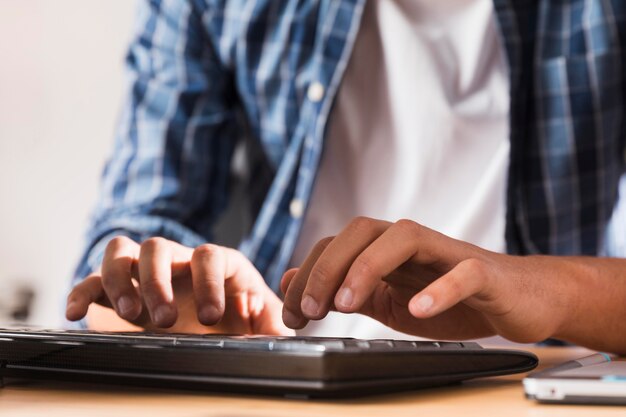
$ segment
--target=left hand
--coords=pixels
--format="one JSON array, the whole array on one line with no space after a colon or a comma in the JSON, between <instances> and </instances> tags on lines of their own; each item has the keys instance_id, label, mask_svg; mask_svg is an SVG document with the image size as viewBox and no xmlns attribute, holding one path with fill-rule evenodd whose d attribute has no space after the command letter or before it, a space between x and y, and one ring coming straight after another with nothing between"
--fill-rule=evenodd
<instances>
[{"instance_id":1,"label":"left hand","mask_svg":"<svg viewBox=\"0 0 626 417\"><path fill-rule=\"evenodd\" d=\"M435 339L461 339L478 338L498 334L516 342L537 342L554 335L567 316L567 295L571 286L567 278L573 267L565 258L541 256L522 257L499 254L451 238L408 220L393 223L361 217L353 220L338 236L324 239L318 243L300 268L287 271L280 285L284 293L283 320L287 326L295 329L304 327L308 321L321 319L332 309L347 313L365 314L399 331Z\"/></svg>"}]
</instances>

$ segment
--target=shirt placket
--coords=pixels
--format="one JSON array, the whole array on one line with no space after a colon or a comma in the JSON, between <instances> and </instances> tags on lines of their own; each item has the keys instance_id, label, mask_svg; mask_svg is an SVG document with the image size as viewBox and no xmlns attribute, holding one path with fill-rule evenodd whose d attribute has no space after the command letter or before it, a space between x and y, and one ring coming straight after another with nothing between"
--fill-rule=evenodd
<instances>
[{"instance_id":1,"label":"shirt placket","mask_svg":"<svg viewBox=\"0 0 626 417\"><path fill-rule=\"evenodd\" d=\"M266 280L273 289L277 289L283 272L286 268L295 246L308 205L318 168L323 146L325 130L331 108L349 59L355 41L366 0L352 0L336 1L332 0L329 4L325 17L320 17L324 23L317 38L314 58L317 64L308 85L299 123L303 130L297 129L295 134L294 145L299 150L297 168L291 174L290 181L296 180L290 195L283 193L271 194L267 197L276 199L274 203L266 201L264 205L273 204L277 209L275 216L287 216L287 224L276 253L263 272ZM280 201L289 200L285 213L279 212ZM260 239L268 238L270 230L261 234ZM259 241L256 250L262 250L263 242ZM288 193L291 188L285 185L282 190ZM342 23L346 26L338 30L337 23ZM297 161L285 161L293 164Z\"/></svg>"}]
</instances>

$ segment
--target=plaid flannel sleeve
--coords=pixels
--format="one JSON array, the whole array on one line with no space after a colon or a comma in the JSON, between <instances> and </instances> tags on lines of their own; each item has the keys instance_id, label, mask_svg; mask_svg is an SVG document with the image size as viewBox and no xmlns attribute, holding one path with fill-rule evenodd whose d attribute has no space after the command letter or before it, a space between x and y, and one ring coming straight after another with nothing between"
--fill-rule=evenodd
<instances>
[{"instance_id":1,"label":"plaid flannel sleeve","mask_svg":"<svg viewBox=\"0 0 626 417\"><path fill-rule=\"evenodd\" d=\"M201 13L193 1L143 0L139 4L137 28L126 59L128 78L126 104L120 118L114 149L104 169L98 201L90 221L84 253L76 270L73 285L100 265L106 245L113 236L124 235L138 242L152 236L161 236L193 247L211 240L211 229L217 217L225 207L228 199L228 180L231 160L237 136L230 99L232 94L230 77L219 62L201 20Z\"/></svg>"}]
</instances>

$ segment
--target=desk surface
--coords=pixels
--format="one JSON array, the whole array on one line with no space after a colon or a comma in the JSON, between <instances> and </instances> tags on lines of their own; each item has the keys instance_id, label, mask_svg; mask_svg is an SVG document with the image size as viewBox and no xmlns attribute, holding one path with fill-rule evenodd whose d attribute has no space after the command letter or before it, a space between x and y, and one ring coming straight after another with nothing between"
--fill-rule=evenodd
<instances>
[{"instance_id":1,"label":"desk surface","mask_svg":"<svg viewBox=\"0 0 626 417\"><path fill-rule=\"evenodd\" d=\"M472 417L477 416L533 417L626 416L626 407L602 406L539 405L524 398L521 380L523 375L509 376L468 381L463 385L347 400L305 400L201 393L104 386L91 386L45 382L21 382L13 383L0 390L0 415L4 417L25 416L93 416L120 417L127 416L224 417L339 416L383 416L404 417L435 416L439 417L452 416ZM559 362L580 357L590 353L584 349L564 348L538 348L532 350L540 357L540 367L551 366Z\"/></svg>"}]
</instances>

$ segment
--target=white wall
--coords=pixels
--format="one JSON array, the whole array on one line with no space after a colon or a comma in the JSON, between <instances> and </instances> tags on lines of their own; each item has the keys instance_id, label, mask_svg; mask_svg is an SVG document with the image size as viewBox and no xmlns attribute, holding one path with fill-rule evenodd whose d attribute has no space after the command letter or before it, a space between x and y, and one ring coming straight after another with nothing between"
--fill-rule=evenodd
<instances>
[{"instance_id":1,"label":"white wall","mask_svg":"<svg viewBox=\"0 0 626 417\"><path fill-rule=\"evenodd\" d=\"M135 1L128 0L0 0L0 294L6 294L8 288L18 282L32 282L37 292L32 323L48 326L60 325L64 293L80 251L86 219L95 199L98 181L103 162L111 148L114 125L121 102L123 57L130 34Z\"/></svg>"}]
</instances>

